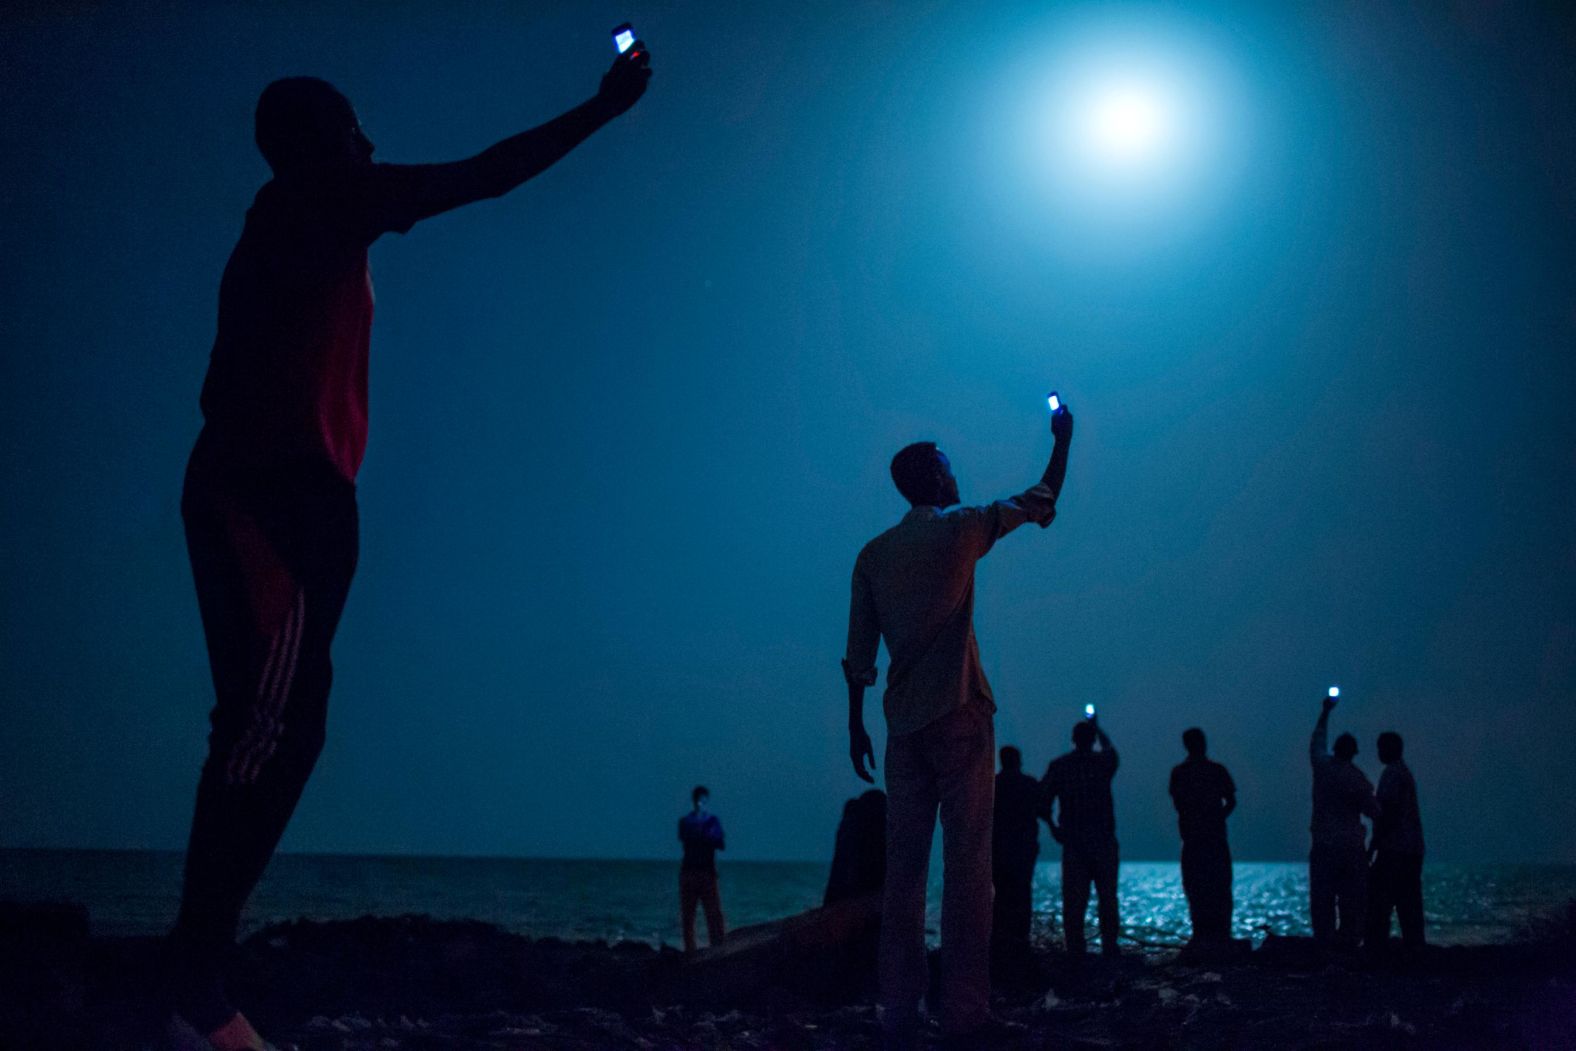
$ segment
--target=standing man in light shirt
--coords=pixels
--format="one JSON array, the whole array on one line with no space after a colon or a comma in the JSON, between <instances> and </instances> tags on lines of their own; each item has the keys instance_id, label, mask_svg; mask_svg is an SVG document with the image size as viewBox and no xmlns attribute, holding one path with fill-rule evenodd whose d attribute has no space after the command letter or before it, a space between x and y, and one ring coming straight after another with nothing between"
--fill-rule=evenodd
<instances>
[{"instance_id":1,"label":"standing man in light shirt","mask_svg":"<svg viewBox=\"0 0 1576 1051\"><path fill-rule=\"evenodd\" d=\"M857 776L873 782L874 750L863 723L863 692L875 683L878 646L884 637L890 657L883 709L887 721L886 782L888 796L887 857L879 961L882 1028L889 1048L915 1046L919 1038L919 1005L927 983L925 921L928 866L938 811L943 829L942 980L941 1026L951 1035L986 1035L999 1025L989 1014L989 951L992 905L992 822L994 761L993 696L982 668L972 622L975 565L1001 537L1027 522L1049 526L1064 479L1074 419L1064 406L1052 415L1053 452L1039 482L1022 494L984 506L959 507L959 489L947 458L932 442L909 444L894 457L890 472L899 491L913 506L899 523L866 544L855 563L844 673L848 685L850 756Z\"/></svg>"}]
</instances>

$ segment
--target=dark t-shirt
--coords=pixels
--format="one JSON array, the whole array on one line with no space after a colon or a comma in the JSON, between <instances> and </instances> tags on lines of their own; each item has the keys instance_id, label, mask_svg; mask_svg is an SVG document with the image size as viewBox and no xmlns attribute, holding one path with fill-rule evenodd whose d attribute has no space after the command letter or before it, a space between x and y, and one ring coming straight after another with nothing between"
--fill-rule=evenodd
<instances>
[{"instance_id":1,"label":"dark t-shirt","mask_svg":"<svg viewBox=\"0 0 1576 1051\"><path fill-rule=\"evenodd\" d=\"M1041 814L1049 821L1053 804L1060 800L1058 820L1064 843L1082 847L1103 847L1115 843L1114 803L1111 786L1118 764L1116 751L1107 749L1099 751L1073 751L1051 761L1042 780Z\"/></svg>"},{"instance_id":2,"label":"dark t-shirt","mask_svg":"<svg viewBox=\"0 0 1576 1051\"><path fill-rule=\"evenodd\" d=\"M1170 777L1170 791L1178 816L1179 829L1183 840L1216 839L1224 841L1227 837L1225 810L1228 801L1235 799L1235 784L1223 765L1208 759L1189 759L1173 768Z\"/></svg>"},{"instance_id":3,"label":"dark t-shirt","mask_svg":"<svg viewBox=\"0 0 1576 1051\"><path fill-rule=\"evenodd\" d=\"M368 425L368 362L373 300L366 250L383 232L406 232L419 216L417 167L375 164L326 178L282 177L266 183L258 193L226 267L220 288L218 328L200 401L209 437L225 455L276 466L304 460L330 463L345 478L353 480L364 456Z\"/></svg>"},{"instance_id":4,"label":"dark t-shirt","mask_svg":"<svg viewBox=\"0 0 1576 1051\"><path fill-rule=\"evenodd\" d=\"M714 856L717 850L725 849L724 834L719 820L714 814L690 812L680 819L678 825L678 836L683 848L682 868L688 870L715 871Z\"/></svg>"},{"instance_id":5,"label":"dark t-shirt","mask_svg":"<svg viewBox=\"0 0 1576 1051\"><path fill-rule=\"evenodd\" d=\"M998 854L1013 853L1029 853L1037 850L1038 838L1038 812L1041 793L1040 784L1034 777L1020 772L1003 772L996 774L993 819L993 851Z\"/></svg>"}]
</instances>

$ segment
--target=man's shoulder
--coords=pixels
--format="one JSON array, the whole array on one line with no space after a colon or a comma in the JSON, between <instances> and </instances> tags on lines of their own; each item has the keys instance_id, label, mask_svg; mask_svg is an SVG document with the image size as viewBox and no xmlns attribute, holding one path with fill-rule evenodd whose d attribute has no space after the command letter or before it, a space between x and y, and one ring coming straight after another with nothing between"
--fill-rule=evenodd
<instances>
[{"instance_id":1,"label":"man's shoulder","mask_svg":"<svg viewBox=\"0 0 1576 1051\"><path fill-rule=\"evenodd\" d=\"M1047 768L1048 775L1051 771L1063 771L1077 764L1079 754L1075 751L1069 751L1058 756L1051 760Z\"/></svg>"}]
</instances>

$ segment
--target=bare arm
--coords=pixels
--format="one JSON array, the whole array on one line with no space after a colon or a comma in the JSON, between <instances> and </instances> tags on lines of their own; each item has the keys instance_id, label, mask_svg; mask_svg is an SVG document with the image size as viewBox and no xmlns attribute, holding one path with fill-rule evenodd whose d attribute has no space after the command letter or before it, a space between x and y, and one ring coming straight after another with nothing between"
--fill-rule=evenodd
<instances>
[{"instance_id":1,"label":"bare arm","mask_svg":"<svg viewBox=\"0 0 1576 1051\"><path fill-rule=\"evenodd\" d=\"M396 228L481 200L501 196L550 167L604 125L627 110L642 96L651 75L648 52L638 45L616 59L603 79L596 95L548 122L503 140L472 157L459 161L427 165L383 165L386 176L381 186L388 211L397 217L392 225Z\"/></svg>"},{"instance_id":2,"label":"bare arm","mask_svg":"<svg viewBox=\"0 0 1576 1051\"><path fill-rule=\"evenodd\" d=\"M1097 719L1092 718L1091 723L1093 724L1102 753L1109 756L1113 771L1119 764L1119 757L1110 739Z\"/></svg>"},{"instance_id":3,"label":"bare arm","mask_svg":"<svg viewBox=\"0 0 1576 1051\"><path fill-rule=\"evenodd\" d=\"M1323 762L1328 756L1327 727L1330 714L1336 704L1333 699L1326 698L1310 740L1310 761L1316 765Z\"/></svg>"},{"instance_id":4,"label":"bare arm","mask_svg":"<svg viewBox=\"0 0 1576 1051\"><path fill-rule=\"evenodd\" d=\"M856 563L852 579L848 638L845 657L842 664L848 691L848 721L851 761L857 776L868 783L875 783L871 772L875 767L873 746L863 722L863 702L865 690L876 681L875 663L879 648L880 634L879 622L870 583L861 564Z\"/></svg>"},{"instance_id":5,"label":"bare arm","mask_svg":"<svg viewBox=\"0 0 1576 1051\"><path fill-rule=\"evenodd\" d=\"M1073 417L1069 410L1064 406L1053 414L1051 423L1054 440L1052 455L1042 476L1041 483L1050 489L1053 500L1059 497L1065 479L1069 448L1073 431Z\"/></svg>"}]
</instances>

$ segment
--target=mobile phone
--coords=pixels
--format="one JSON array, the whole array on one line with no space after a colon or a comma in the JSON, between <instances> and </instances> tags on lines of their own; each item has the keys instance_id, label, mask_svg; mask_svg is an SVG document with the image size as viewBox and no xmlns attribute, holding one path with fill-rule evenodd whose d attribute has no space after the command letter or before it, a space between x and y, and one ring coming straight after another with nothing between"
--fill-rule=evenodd
<instances>
[{"instance_id":1,"label":"mobile phone","mask_svg":"<svg viewBox=\"0 0 1576 1051\"><path fill-rule=\"evenodd\" d=\"M1053 391L1048 394L1047 399L1049 410L1053 413L1060 411L1062 407L1058 392Z\"/></svg>"},{"instance_id":2,"label":"mobile phone","mask_svg":"<svg viewBox=\"0 0 1576 1051\"><path fill-rule=\"evenodd\" d=\"M1091 719L1095 717L1095 707L1092 703L1084 705L1084 709L1085 717Z\"/></svg>"},{"instance_id":3,"label":"mobile phone","mask_svg":"<svg viewBox=\"0 0 1576 1051\"><path fill-rule=\"evenodd\" d=\"M1340 691L1338 686L1332 686L1328 690L1328 698L1335 699L1340 696Z\"/></svg>"},{"instance_id":4,"label":"mobile phone","mask_svg":"<svg viewBox=\"0 0 1576 1051\"><path fill-rule=\"evenodd\" d=\"M627 52L634 44L637 38L634 30L631 24L626 22L614 28L611 32L613 43L617 51L621 55Z\"/></svg>"}]
</instances>

